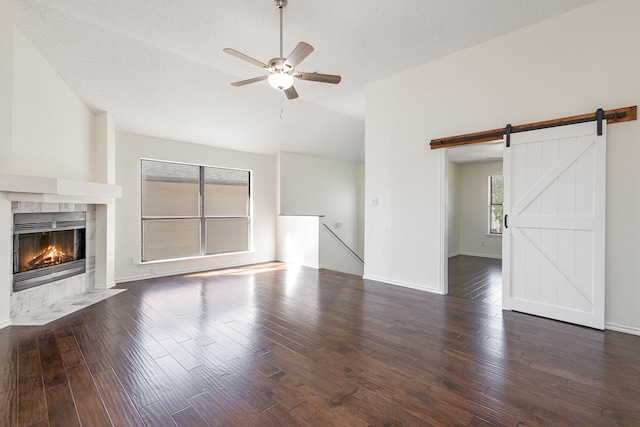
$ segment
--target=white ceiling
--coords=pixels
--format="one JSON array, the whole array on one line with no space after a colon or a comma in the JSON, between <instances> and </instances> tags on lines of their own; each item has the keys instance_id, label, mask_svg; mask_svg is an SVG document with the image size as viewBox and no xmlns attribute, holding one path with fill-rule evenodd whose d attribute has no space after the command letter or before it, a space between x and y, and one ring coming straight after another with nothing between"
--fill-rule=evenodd
<instances>
[{"instance_id":1,"label":"white ceiling","mask_svg":"<svg viewBox=\"0 0 640 427\"><path fill-rule=\"evenodd\" d=\"M119 130L246 151L271 154L287 151L357 162L364 161L364 84L377 80L594 1L590 0L290 0L284 11L284 45L285 57L300 40L311 44L316 50L298 66L297 70L342 75L339 86L299 80L295 86L301 98L290 101L263 82L238 88L230 86L232 82L262 75L265 71L222 52L222 48L231 47L263 62L279 55L279 14L272 0L50 0L16 0L15 23L81 99L96 113L106 111L111 113Z\"/></svg>"}]
</instances>

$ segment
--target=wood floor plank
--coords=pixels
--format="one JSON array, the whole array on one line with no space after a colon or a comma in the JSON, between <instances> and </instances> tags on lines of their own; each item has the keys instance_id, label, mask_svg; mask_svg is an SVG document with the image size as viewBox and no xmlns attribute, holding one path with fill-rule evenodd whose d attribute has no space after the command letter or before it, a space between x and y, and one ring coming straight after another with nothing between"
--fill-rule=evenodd
<instances>
[{"instance_id":1,"label":"wood floor plank","mask_svg":"<svg viewBox=\"0 0 640 427\"><path fill-rule=\"evenodd\" d=\"M223 405L213 398L209 392L205 392L191 398L190 401L192 402L193 406L203 419L209 423L213 427L224 427L233 425L233 424L230 418L231 414L223 407Z\"/></svg>"},{"instance_id":2,"label":"wood floor plank","mask_svg":"<svg viewBox=\"0 0 640 427\"><path fill-rule=\"evenodd\" d=\"M95 385L94 380L87 366L79 364L66 368L69 383L80 420L83 425L101 425L109 426L111 422L108 414L101 397Z\"/></svg>"},{"instance_id":3,"label":"wood floor plank","mask_svg":"<svg viewBox=\"0 0 640 427\"><path fill-rule=\"evenodd\" d=\"M68 336L57 339L57 341L61 359L66 370L72 367L85 364L84 356L76 340L73 336Z\"/></svg>"},{"instance_id":4,"label":"wood floor plank","mask_svg":"<svg viewBox=\"0 0 640 427\"><path fill-rule=\"evenodd\" d=\"M501 306L502 300L502 275L501 260L497 259L480 257L459 255L454 257L449 258L448 263L449 272L448 277L448 295L482 303Z\"/></svg>"},{"instance_id":5,"label":"wood floor plank","mask_svg":"<svg viewBox=\"0 0 640 427\"><path fill-rule=\"evenodd\" d=\"M174 387L178 390L187 398L197 395L206 390L197 377L195 377L174 359L172 355L168 355L160 358L156 359L156 363L171 380Z\"/></svg>"},{"instance_id":6,"label":"wood floor plank","mask_svg":"<svg viewBox=\"0 0 640 427\"><path fill-rule=\"evenodd\" d=\"M44 386L42 383L42 379L35 376L29 376L18 379L18 391L17 395L18 403L18 421L20 425L32 425L44 422L48 419Z\"/></svg>"},{"instance_id":7,"label":"wood floor plank","mask_svg":"<svg viewBox=\"0 0 640 427\"><path fill-rule=\"evenodd\" d=\"M80 421L75 406L73 397L67 383L54 387L46 389L46 398L48 409L48 419L50 427L67 427L80 426Z\"/></svg>"},{"instance_id":8,"label":"wood floor plank","mask_svg":"<svg viewBox=\"0 0 640 427\"><path fill-rule=\"evenodd\" d=\"M114 371L110 370L105 370L94 375L95 382L111 420L114 425L132 426L138 426L143 427L144 423L131 399L119 381Z\"/></svg>"},{"instance_id":9,"label":"wood floor plank","mask_svg":"<svg viewBox=\"0 0 640 427\"><path fill-rule=\"evenodd\" d=\"M140 409L140 414L144 421L147 427L168 427L177 426L176 422L171 416L167 410L162 404L158 402Z\"/></svg>"},{"instance_id":10,"label":"wood floor plank","mask_svg":"<svg viewBox=\"0 0 640 427\"><path fill-rule=\"evenodd\" d=\"M256 387L255 383L245 378L239 374L234 374L221 377L221 382L223 387L236 393L240 396L257 412L262 412L278 403L273 399L271 389L262 387Z\"/></svg>"},{"instance_id":11,"label":"wood floor plank","mask_svg":"<svg viewBox=\"0 0 640 427\"><path fill-rule=\"evenodd\" d=\"M0 426L17 426L17 393L16 389L9 389L0 393Z\"/></svg>"},{"instance_id":12,"label":"wood floor plank","mask_svg":"<svg viewBox=\"0 0 640 427\"><path fill-rule=\"evenodd\" d=\"M41 368L42 366L44 388L48 388L54 387L67 383L66 375L60 353L54 333L51 331L44 331L43 333L38 335L38 342Z\"/></svg>"},{"instance_id":13,"label":"wood floor plank","mask_svg":"<svg viewBox=\"0 0 640 427\"><path fill-rule=\"evenodd\" d=\"M367 280L343 273L305 268L291 269L280 262L125 283L127 291L43 327L10 327L0 330L0 425L109 425L315 426L528 425L640 425L640 337L611 331L598 331L515 312L501 311L498 288L499 260L459 258L457 282L466 287L446 297Z\"/></svg>"},{"instance_id":14,"label":"wood floor plank","mask_svg":"<svg viewBox=\"0 0 640 427\"><path fill-rule=\"evenodd\" d=\"M129 397L137 408L143 408L159 402L159 399L151 386L146 380L143 374L139 372L135 372L118 378L126 391Z\"/></svg>"},{"instance_id":15,"label":"wood floor plank","mask_svg":"<svg viewBox=\"0 0 640 427\"><path fill-rule=\"evenodd\" d=\"M244 327L236 321L232 321L226 323L218 321L211 321L211 328L218 332L249 351L256 353L260 353L267 350L263 340L256 339L261 335L256 330Z\"/></svg>"},{"instance_id":16,"label":"wood floor plank","mask_svg":"<svg viewBox=\"0 0 640 427\"><path fill-rule=\"evenodd\" d=\"M7 363L0 365L0 392L11 390L15 390L17 386L17 379L18 363Z\"/></svg>"},{"instance_id":17,"label":"wood floor plank","mask_svg":"<svg viewBox=\"0 0 640 427\"><path fill-rule=\"evenodd\" d=\"M119 329L112 320L111 327L104 322L94 322L90 324L91 330L103 354L108 361L110 368L115 370L118 375L125 375L136 371L137 367L120 347L120 340L118 336L113 333Z\"/></svg>"},{"instance_id":18,"label":"wood floor plank","mask_svg":"<svg viewBox=\"0 0 640 427\"><path fill-rule=\"evenodd\" d=\"M259 426L265 424L271 425L272 423L264 416L257 411L241 396L237 393L226 388L221 388L213 392L201 393L198 400L206 401L210 398L216 401L216 406L219 405L223 408L231 425L244 426Z\"/></svg>"},{"instance_id":19,"label":"wood floor plank","mask_svg":"<svg viewBox=\"0 0 640 427\"><path fill-rule=\"evenodd\" d=\"M18 347L19 337L19 333L16 331L9 332L9 328L5 328L4 330L0 330L0 365L3 365L17 362Z\"/></svg>"},{"instance_id":20,"label":"wood floor plank","mask_svg":"<svg viewBox=\"0 0 640 427\"><path fill-rule=\"evenodd\" d=\"M190 406L178 412L173 414L172 417L178 426L183 427L209 427L209 423L206 422L194 408Z\"/></svg>"},{"instance_id":21,"label":"wood floor plank","mask_svg":"<svg viewBox=\"0 0 640 427\"><path fill-rule=\"evenodd\" d=\"M188 352L183 345L186 341L190 341L192 340L187 340L180 343L176 342L173 338L168 338L164 340L158 342L166 351L168 356L169 353L185 370L189 370L201 365L202 363L195 357ZM187 343L187 349L189 346Z\"/></svg>"},{"instance_id":22,"label":"wood floor plank","mask_svg":"<svg viewBox=\"0 0 640 427\"><path fill-rule=\"evenodd\" d=\"M303 403L289 411L292 417L304 423L322 425L343 426L341 425L356 426L366 426L367 422L359 418L352 413L346 410L340 406L324 398L313 389L305 384L299 383L293 385L298 395L303 399ZM350 391L345 394L350 395L357 390L357 388ZM288 379L284 377L280 380L284 383Z\"/></svg>"},{"instance_id":23,"label":"wood floor plank","mask_svg":"<svg viewBox=\"0 0 640 427\"><path fill-rule=\"evenodd\" d=\"M157 339L147 332L146 326L138 318L138 322L135 322L135 326L131 325L134 323L134 319L128 319L126 317L123 326L131 335L136 337L139 343L144 343L142 349L153 359L164 356L169 353L158 343ZM167 335L162 337L165 339L171 338Z\"/></svg>"},{"instance_id":24,"label":"wood floor plank","mask_svg":"<svg viewBox=\"0 0 640 427\"><path fill-rule=\"evenodd\" d=\"M263 412L263 413L268 419L273 421L276 426L283 427L296 427L301 425L291 416L290 412L284 409L279 405L275 405L270 408Z\"/></svg>"},{"instance_id":25,"label":"wood floor plank","mask_svg":"<svg viewBox=\"0 0 640 427\"><path fill-rule=\"evenodd\" d=\"M141 372L145 379L148 383L154 393L169 413L177 412L191 405L182 392L175 387L172 380L154 363L150 363L145 366Z\"/></svg>"},{"instance_id":26,"label":"wood floor plank","mask_svg":"<svg viewBox=\"0 0 640 427\"><path fill-rule=\"evenodd\" d=\"M81 325L72 329L73 337L77 342L81 350L84 360L94 374L110 368L111 366L106 355L87 325Z\"/></svg>"},{"instance_id":27,"label":"wood floor plank","mask_svg":"<svg viewBox=\"0 0 640 427\"><path fill-rule=\"evenodd\" d=\"M278 386L277 381L278 375L281 371L259 357L248 357L244 359L235 359L229 362L240 375L264 393L282 408L287 411L297 406L302 403L300 397L286 389Z\"/></svg>"},{"instance_id":28,"label":"wood floor plank","mask_svg":"<svg viewBox=\"0 0 640 427\"><path fill-rule=\"evenodd\" d=\"M42 376L42 367L40 363L40 359L37 342L36 331L25 332L20 339L18 354L18 378L16 398L17 398L17 420L20 425L35 425L44 422L48 419L45 392Z\"/></svg>"},{"instance_id":29,"label":"wood floor plank","mask_svg":"<svg viewBox=\"0 0 640 427\"><path fill-rule=\"evenodd\" d=\"M298 352L292 350L287 347L285 347L275 344L270 347L270 352L274 354L293 363L303 369L310 371L314 369L318 366L316 362L302 354Z\"/></svg>"}]
</instances>

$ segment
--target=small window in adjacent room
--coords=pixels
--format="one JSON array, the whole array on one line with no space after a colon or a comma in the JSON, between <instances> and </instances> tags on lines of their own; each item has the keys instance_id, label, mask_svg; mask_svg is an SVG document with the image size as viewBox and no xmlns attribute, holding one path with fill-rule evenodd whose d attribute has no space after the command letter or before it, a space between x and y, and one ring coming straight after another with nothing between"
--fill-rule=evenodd
<instances>
[{"instance_id":1,"label":"small window in adjacent room","mask_svg":"<svg viewBox=\"0 0 640 427\"><path fill-rule=\"evenodd\" d=\"M248 251L251 247L250 242L251 234L250 171L149 160L142 159L142 193L141 197L142 227L142 262Z\"/></svg>"},{"instance_id":2,"label":"small window in adjacent room","mask_svg":"<svg viewBox=\"0 0 640 427\"><path fill-rule=\"evenodd\" d=\"M489 234L502 234L503 224L503 199L504 179L503 175L489 176Z\"/></svg>"}]
</instances>

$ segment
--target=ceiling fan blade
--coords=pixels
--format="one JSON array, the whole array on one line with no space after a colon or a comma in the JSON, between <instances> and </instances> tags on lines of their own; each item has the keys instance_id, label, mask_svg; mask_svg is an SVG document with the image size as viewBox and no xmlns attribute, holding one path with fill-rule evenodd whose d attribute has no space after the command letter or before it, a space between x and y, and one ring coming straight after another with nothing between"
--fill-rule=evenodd
<instances>
[{"instance_id":1,"label":"ceiling fan blade","mask_svg":"<svg viewBox=\"0 0 640 427\"><path fill-rule=\"evenodd\" d=\"M297 92L293 86L292 86L284 91L288 99L294 99L298 97L298 93Z\"/></svg>"},{"instance_id":2,"label":"ceiling fan blade","mask_svg":"<svg viewBox=\"0 0 640 427\"><path fill-rule=\"evenodd\" d=\"M310 45L304 42L300 42L294 49L286 59L284 64L290 67L294 68L301 62L311 53L313 52L314 48Z\"/></svg>"},{"instance_id":3,"label":"ceiling fan blade","mask_svg":"<svg viewBox=\"0 0 640 427\"><path fill-rule=\"evenodd\" d=\"M223 51L231 55L262 68L267 68L267 65L259 61L239 52L233 49L229 48L224 48Z\"/></svg>"},{"instance_id":4,"label":"ceiling fan blade","mask_svg":"<svg viewBox=\"0 0 640 427\"><path fill-rule=\"evenodd\" d=\"M294 72L293 75L294 77L302 80L306 80L326 83L337 84L341 81L341 76L335 75L324 74L303 72Z\"/></svg>"},{"instance_id":5,"label":"ceiling fan blade","mask_svg":"<svg viewBox=\"0 0 640 427\"><path fill-rule=\"evenodd\" d=\"M232 83L230 84L233 86L238 87L253 83L258 82L265 80L269 77L267 74L266 76L262 76L249 79Z\"/></svg>"}]
</instances>

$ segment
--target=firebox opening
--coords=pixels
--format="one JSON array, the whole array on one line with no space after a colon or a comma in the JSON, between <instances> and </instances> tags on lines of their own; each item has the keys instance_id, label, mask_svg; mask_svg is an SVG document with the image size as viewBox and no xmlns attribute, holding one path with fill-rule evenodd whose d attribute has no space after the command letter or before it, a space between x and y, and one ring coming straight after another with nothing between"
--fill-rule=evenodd
<instances>
[{"instance_id":1,"label":"firebox opening","mask_svg":"<svg viewBox=\"0 0 640 427\"><path fill-rule=\"evenodd\" d=\"M24 234L18 236L20 250L18 256L18 273L40 268L48 267L84 258L84 247L79 247L75 244L76 236L76 230L65 230L63 231L55 231ZM82 235L78 237L79 242L84 242L84 230L79 230Z\"/></svg>"},{"instance_id":2,"label":"firebox opening","mask_svg":"<svg viewBox=\"0 0 640 427\"><path fill-rule=\"evenodd\" d=\"M64 213L26 213L14 215L14 232L13 263L14 267L13 284L14 291L20 291L86 272L85 247L86 212L66 212Z\"/></svg>"}]
</instances>

